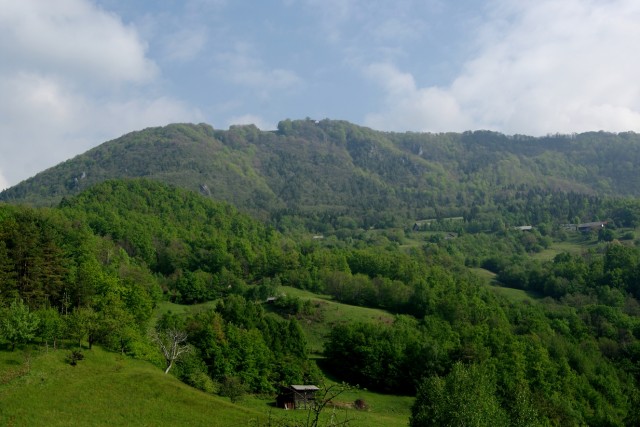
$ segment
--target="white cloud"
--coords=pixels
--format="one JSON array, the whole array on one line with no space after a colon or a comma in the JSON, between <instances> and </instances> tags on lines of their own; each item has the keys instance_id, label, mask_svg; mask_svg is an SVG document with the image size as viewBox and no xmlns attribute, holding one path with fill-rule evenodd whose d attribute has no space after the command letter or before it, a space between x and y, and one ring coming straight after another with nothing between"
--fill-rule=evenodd
<instances>
[{"instance_id":1,"label":"white cloud","mask_svg":"<svg viewBox=\"0 0 640 427\"><path fill-rule=\"evenodd\" d=\"M221 68L217 72L222 72L225 78L236 84L258 90L258 95L264 98L268 97L273 91L288 90L300 85L303 81L296 73L290 70L278 68L269 68L261 61L259 55L251 45L247 43L236 43L233 51L221 54L217 57Z\"/></svg>"},{"instance_id":2,"label":"white cloud","mask_svg":"<svg viewBox=\"0 0 640 427\"><path fill-rule=\"evenodd\" d=\"M97 7L89 0L63 0L52 2L29 0L14 1L0 0L0 55L3 59L0 66L0 169L4 185L13 185L42 170L105 141L135 129L178 121L202 121L202 113L178 100L156 94L158 67L145 54L146 45L134 28L123 24L118 17Z\"/></svg>"},{"instance_id":3,"label":"white cloud","mask_svg":"<svg viewBox=\"0 0 640 427\"><path fill-rule=\"evenodd\" d=\"M385 108L366 117L367 124L377 128L413 130L465 130L471 128L489 128L511 133L543 134L550 132L570 132L602 129L611 131L640 130L640 58L636 53L640 40L640 3L634 0L613 0L602 2L571 0L560 2L549 0L523 1L499 0L493 2L489 21L482 27L477 40L477 55L467 61L459 75L446 87L416 87L414 77L389 65L374 64L365 69L366 75L384 88L386 95Z\"/></svg>"},{"instance_id":4,"label":"white cloud","mask_svg":"<svg viewBox=\"0 0 640 427\"><path fill-rule=\"evenodd\" d=\"M57 163L69 158L105 141L135 129L166 124L172 122L193 122L202 121L202 114L177 100L165 97L141 97L102 99L87 96L66 85L63 80L34 74L22 74L10 80L0 82L0 90L10 102L0 102L0 167L9 181L13 184Z\"/></svg>"},{"instance_id":5,"label":"white cloud","mask_svg":"<svg viewBox=\"0 0 640 427\"><path fill-rule=\"evenodd\" d=\"M366 69L367 76L380 84L387 94L388 110L381 113L369 114L365 120L367 125L375 128L402 131L414 129L436 131L449 131L462 125L466 126L471 124L470 120L461 109L457 99L448 91L435 87L430 87L421 89L417 88L413 76L407 73L403 73L390 64L373 64Z\"/></svg>"},{"instance_id":6,"label":"white cloud","mask_svg":"<svg viewBox=\"0 0 640 427\"><path fill-rule=\"evenodd\" d=\"M93 82L102 81L110 82L147 81L157 73L156 65L145 57L146 45L138 36L134 29L123 24L117 16L100 9L87 0L60 0L55 2L34 0L0 0L0 32L0 51L4 59L2 68L34 69L65 74L84 79L88 74Z\"/></svg>"}]
</instances>

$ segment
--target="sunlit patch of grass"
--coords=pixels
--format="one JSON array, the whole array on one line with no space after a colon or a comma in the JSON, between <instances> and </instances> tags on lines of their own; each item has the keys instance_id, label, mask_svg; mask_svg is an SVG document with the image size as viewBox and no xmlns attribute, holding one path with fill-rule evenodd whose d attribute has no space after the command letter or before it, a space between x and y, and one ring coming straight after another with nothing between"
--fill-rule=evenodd
<instances>
[{"instance_id":1,"label":"sunlit patch of grass","mask_svg":"<svg viewBox=\"0 0 640 427\"><path fill-rule=\"evenodd\" d=\"M312 316L304 317L300 319L300 323L308 341L309 348L312 354L321 354L324 348L324 343L328 334L334 326L340 323L367 322L380 322L389 323L393 322L394 316L388 312L383 310L349 305L340 303L335 301L329 296L315 294L311 292L290 287L281 287L281 290L285 295L297 297L303 300L309 300L314 303L316 311Z\"/></svg>"},{"instance_id":2,"label":"sunlit patch of grass","mask_svg":"<svg viewBox=\"0 0 640 427\"><path fill-rule=\"evenodd\" d=\"M481 268L471 268L470 270L474 272L477 276L483 279L487 289L489 289L493 292L506 298L512 302L521 302L523 301L532 302L537 300L541 297L532 292L528 291L500 286L500 284L495 280L496 274L488 270Z\"/></svg>"},{"instance_id":3,"label":"sunlit patch of grass","mask_svg":"<svg viewBox=\"0 0 640 427\"><path fill-rule=\"evenodd\" d=\"M528 291L494 285L490 285L487 287L497 294L502 296L512 302L521 302L525 301L530 302L534 302L540 299L540 296Z\"/></svg>"}]
</instances>

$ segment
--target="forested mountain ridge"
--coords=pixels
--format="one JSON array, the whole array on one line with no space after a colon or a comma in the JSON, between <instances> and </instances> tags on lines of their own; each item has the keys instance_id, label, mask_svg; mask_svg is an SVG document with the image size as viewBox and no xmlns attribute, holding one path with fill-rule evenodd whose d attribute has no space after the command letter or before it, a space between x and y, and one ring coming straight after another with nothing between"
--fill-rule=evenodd
<instances>
[{"instance_id":1,"label":"forested mountain ridge","mask_svg":"<svg viewBox=\"0 0 640 427\"><path fill-rule=\"evenodd\" d=\"M143 177L183 187L216 199L227 201L261 219L276 219L286 215L315 216L321 222L355 219L363 225L385 225L397 218L414 219L466 215L475 207L499 206L519 192L577 194L590 196L640 196L640 176L634 170L634 165L640 164L640 135L631 132L615 134L600 132L540 137L512 136L486 131L435 134L379 132L342 121L316 120L280 121L277 131L261 131L252 125L231 127L228 131L215 130L209 125L176 124L134 132L103 144L0 193L0 201L48 206L106 179L129 177Z\"/></svg>"}]
</instances>

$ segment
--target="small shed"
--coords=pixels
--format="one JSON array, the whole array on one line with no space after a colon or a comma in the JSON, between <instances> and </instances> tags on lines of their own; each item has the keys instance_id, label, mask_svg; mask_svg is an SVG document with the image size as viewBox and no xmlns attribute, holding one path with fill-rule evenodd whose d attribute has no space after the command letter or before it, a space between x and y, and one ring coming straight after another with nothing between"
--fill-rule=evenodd
<instances>
[{"instance_id":1,"label":"small shed","mask_svg":"<svg viewBox=\"0 0 640 427\"><path fill-rule=\"evenodd\" d=\"M306 409L312 407L315 403L315 395L319 388L314 385L290 385L290 386L282 386L280 392L276 399L276 403L277 407L285 409Z\"/></svg>"}]
</instances>

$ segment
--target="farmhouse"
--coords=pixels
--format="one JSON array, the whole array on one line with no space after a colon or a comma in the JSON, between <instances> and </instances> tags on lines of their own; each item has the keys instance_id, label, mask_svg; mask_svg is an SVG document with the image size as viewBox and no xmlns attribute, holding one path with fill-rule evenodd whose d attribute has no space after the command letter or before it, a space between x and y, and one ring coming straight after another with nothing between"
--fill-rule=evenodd
<instances>
[{"instance_id":1,"label":"farmhouse","mask_svg":"<svg viewBox=\"0 0 640 427\"><path fill-rule=\"evenodd\" d=\"M578 231L585 233L586 232L590 232L590 231L604 228L607 223L608 222L599 221L595 222L592 222L580 224L577 227Z\"/></svg>"},{"instance_id":2,"label":"farmhouse","mask_svg":"<svg viewBox=\"0 0 640 427\"><path fill-rule=\"evenodd\" d=\"M460 216L458 217L436 218L417 220L413 223L412 231L423 231L429 228L433 223L438 222L444 223L449 222L449 223L454 222L464 221L464 217Z\"/></svg>"},{"instance_id":3,"label":"farmhouse","mask_svg":"<svg viewBox=\"0 0 640 427\"><path fill-rule=\"evenodd\" d=\"M285 409L306 409L313 406L315 403L315 393L320 389L314 385L291 385L289 386L283 386L279 394L276 399L276 403L277 407Z\"/></svg>"}]
</instances>

